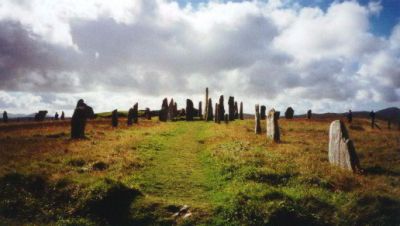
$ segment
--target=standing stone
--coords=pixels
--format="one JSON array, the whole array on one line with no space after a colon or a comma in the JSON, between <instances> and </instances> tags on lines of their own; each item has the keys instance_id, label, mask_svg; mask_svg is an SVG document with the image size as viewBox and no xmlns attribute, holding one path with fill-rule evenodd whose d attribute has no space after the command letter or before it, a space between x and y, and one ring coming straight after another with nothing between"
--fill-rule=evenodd
<instances>
[{"instance_id":1,"label":"standing stone","mask_svg":"<svg viewBox=\"0 0 400 226\"><path fill-rule=\"evenodd\" d=\"M235 101L234 106L234 117L235 119L239 119L239 114L238 105L237 101Z\"/></svg>"},{"instance_id":2,"label":"standing stone","mask_svg":"<svg viewBox=\"0 0 400 226\"><path fill-rule=\"evenodd\" d=\"M228 124L230 120L229 117L229 115L227 114L225 114L224 119L225 124Z\"/></svg>"},{"instance_id":3,"label":"standing stone","mask_svg":"<svg viewBox=\"0 0 400 226\"><path fill-rule=\"evenodd\" d=\"M117 127L118 125L118 113L117 109L116 109L112 111L112 118L111 116L112 120L112 125L113 127Z\"/></svg>"},{"instance_id":4,"label":"standing stone","mask_svg":"<svg viewBox=\"0 0 400 226\"><path fill-rule=\"evenodd\" d=\"M224 119L225 112L224 105L224 97L222 94L219 99L218 108L219 108L218 111L218 115L219 121L223 121Z\"/></svg>"},{"instance_id":5,"label":"standing stone","mask_svg":"<svg viewBox=\"0 0 400 226\"><path fill-rule=\"evenodd\" d=\"M350 109L347 115L347 117L348 123L352 123L352 117L353 119L352 112Z\"/></svg>"},{"instance_id":6,"label":"standing stone","mask_svg":"<svg viewBox=\"0 0 400 226\"><path fill-rule=\"evenodd\" d=\"M132 125L133 121L133 110L134 112L133 108L130 108L128 112L127 121L127 125L130 126Z\"/></svg>"},{"instance_id":7,"label":"standing stone","mask_svg":"<svg viewBox=\"0 0 400 226\"><path fill-rule=\"evenodd\" d=\"M172 121L174 120L176 115L174 113L174 101L172 97L168 106L168 109L167 120Z\"/></svg>"},{"instance_id":8,"label":"standing stone","mask_svg":"<svg viewBox=\"0 0 400 226\"><path fill-rule=\"evenodd\" d=\"M234 98L233 96L230 96L228 100L228 111L229 121L233 121L235 116L235 113L234 108L235 110L234 103L235 103Z\"/></svg>"},{"instance_id":9,"label":"standing stone","mask_svg":"<svg viewBox=\"0 0 400 226\"><path fill-rule=\"evenodd\" d=\"M220 123L218 113L218 103L215 103L215 115L214 120L215 118L215 123Z\"/></svg>"},{"instance_id":10,"label":"standing stone","mask_svg":"<svg viewBox=\"0 0 400 226\"><path fill-rule=\"evenodd\" d=\"M353 143L349 138L348 132L343 122L339 120L336 120L331 123L329 133L329 153L328 155L330 163L344 169L351 170L355 172L361 169L358 158Z\"/></svg>"},{"instance_id":11,"label":"standing stone","mask_svg":"<svg viewBox=\"0 0 400 226\"><path fill-rule=\"evenodd\" d=\"M307 119L311 119L312 115L312 111L310 108L307 112Z\"/></svg>"},{"instance_id":12,"label":"standing stone","mask_svg":"<svg viewBox=\"0 0 400 226\"><path fill-rule=\"evenodd\" d=\"M369 115L371 119L371 128L373 129L375 126L375 115L376 115L374 111L371 111Z\"/></svg>"},{"instance_id":13,"label":"standing stone","mask_svg":"<svg viewBox=\"0 0 400 226\"><path fill-rule=\"evenodd\" d=\"M62 111L60 119L63 120L65 119L65 116L64 111Z\"/></svg>"},{"instance_id":14,"label":"standing stone","mask_svg":"<svg viewBox=\"0 0 400 226\"><path fill-rule=\"evenodd\" d=\"M271 109L268 114L266 122L267 138L272 140L275 142L280 142L280 133L278 121L280 113L281 112L278 112L273 109Z\"/></svg>"},{"instance_id":15,"label":"standing stone","mask_svg":"<svg viewBox=\"0 0 400 226\"><path fill-rule=\"evenodd\" d=\"M207 110L207 121L213 121L214 117L213 114L212 103L212 99L210 98L208 99Z\"/></svg>"},{"instance_id":16,"label":"standing stone","mask_svg":"<svg viewBox=\"0 0 400 226\"><path fill-rule=\"evenodd\" d=\"M174 109L174 117L176 118L178 114L178 111L177 104L178 103L174 102L174 107L173 105Z\"/></svg>"},{"instance_id":17,"label":"standing stone","mask_svg":"<svg viewBox=\"0 0 400 226\"><path fill-rule=\"evenodd\" d=\"M260 108L258 104L256 104L255 107L255 132L256 134L260 134L261 132L260 117Z\"/></svg>"},{"instance_id":18,"label":"standing stone","mask_svg":"<svg viewBox=\"0 0 400 226\"><path fill-rule=\"evenodd\" d=\"M147 120L151 120L151 112L149 108L145 108L145 110L144 115Z\"/></svg>"},{"instance_id":19,"label":"standing stone","mask_svg":"<svg viewBox=\"0 0 400 226\"><path fill-rule=\"evenodd\" d=\"M243 114L243 102L240 102L240 104L239 117L242 121L244 119Z\"/></svg>"},{"instance_id":20,"label":"standing stone","mask_svg":"<svg viewBox=\"0 0 400 226\"><path fill-rule=\"evenodd\" d=\"M208 118L209 113L208 108L209 104L208 106L209 99L208 94L208 87L206 87L205 102L204 117L206 121L210 121Z\"/></svg>"},{"instance_id":21,"label":"standing stone","mask_svg":"<svg viewBox=\"0 0 400 226\"><path fill-rule=\"evenodd\" d=\"M193 103L190 99L187 99L186 102L186 121L193 121L194 112L194 108Z\"/></svg>"},{"instance_id":22,"label":"standing stone","mask_svg":"<svg viewBox=\"0 0 400 226\"><path fill-rule=\"evenodd\" d=\"M40 110L39 112L35 114L35 121L44 121L47 113L49 112L45 110Z\"/></svg>"},{"instance_id":23,"label":"standing stone","mask_svg":"<svg viewBox=\"0 0 400 226\"><path fill-rule=\"evenodd\" d=\"M137 124L138 122L138 103L134 103L136 104L133 106L133 112L132 116L133 120L133 123Z\"/></svg>"},{"instance_id":24,"label":"standing stone","mask_svg":"<svg viewBox=\"0 0 400 226\"><path fill-rule=\"evenodd\" d=\"M159 120L165 122L167 121L168 115L168 103L167 98L164 98L162 104L162 106L159 112Z\"/></svg>"},{"instance_id":25,"label":"standing stone","mask_svg":"<svg viewBox=\"0 0 400 226\"><path fill-rule=\"evenodd\" d=\"M84 103L83 99L80 99L78 102L71 119L71 137L72 139L76 139L85 138L85 129L87 118L89 118L90 117L93 110L93 109Z\"/></svg>"},{"instance_id":26,"label":"standing stone","mask_svg":"<svg viewBox=\"0 0 400 226\"><path fill-rule=\"evenodd\" d=\"M6 123L8 122L8 115L6 111L4 111L3 114L3 122Z\"/></svg>"},{"instance_id":27,"label":"standing stone","mask_svg":"<svg viewBox=\"0 0 400 226\"><path fill-rule=\"evenodd\" d=\"M265 120L266 118L266 106L262 105L261 104L260 113L260 118L261 120Z\"/></svg>"},{"instance_id":28,"label":"standing stone","mask_svg":"<svg viewBox=\"0 0 400 226\"><path fill-rule=\"evenodd\" d=\"M56 120L60 119L59 118L58 112L56 112L54 118Z\"/></svg>"},{"instance_id":29,"label":"standing stone","mask_svg":"<svg viewBox=\"0 0 400 226\"><path fill-rule=\"evenodd\" d=\"M201 121L203 119L202 108L202 103L203 102L199 101L198 108L198 116L200 119Z\"/></svg>"},{"instance_id":30,"label":"standing stone","mask_svg":"<svg viewBox=\"0 0 400 226\"><path fill-rule=\"evenodd\" d=\"M285 118L288 119L292 119L294 115L294 111L292 107L288 107L285 113Z\"/></svg>"}]
</instances>

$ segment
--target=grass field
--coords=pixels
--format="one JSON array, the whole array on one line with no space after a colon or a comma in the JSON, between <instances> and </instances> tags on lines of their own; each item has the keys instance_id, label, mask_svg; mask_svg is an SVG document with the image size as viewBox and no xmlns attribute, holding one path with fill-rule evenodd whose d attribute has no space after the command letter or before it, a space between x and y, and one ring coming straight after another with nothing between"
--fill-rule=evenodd
<instances>
[{"instance_id":1,"label":"grass field","mask_svg":"<svg viewBox=\"0 0 400 226\"><path fill-rule=\"evenodd\" d=\"M314 120L298 119L288 120L280 119L282 143L276 144L266 140L265 132L261 135L254 135L254 120L237 120L226 125L200 121L188 122L184 121L161 123L154 117L152 121L140 120L138 125L127 127L125 121L120 118L120 127L112 129L110 119L99 119L90 121L87 127L87 140L70 140L69 122L61 122L0 125L0 225L221 225L400 225L400 132L396 130L387 130L384 122L380 122L382 130L371 130L366 119L355 119L349 130L364 170L362 174L355 174L330 166L327 153L329 124L333 119ZM190 214L173 216L183 205L188 205ZM265 120L262 125L265 131Z\"/></svg>"}]
</instances>

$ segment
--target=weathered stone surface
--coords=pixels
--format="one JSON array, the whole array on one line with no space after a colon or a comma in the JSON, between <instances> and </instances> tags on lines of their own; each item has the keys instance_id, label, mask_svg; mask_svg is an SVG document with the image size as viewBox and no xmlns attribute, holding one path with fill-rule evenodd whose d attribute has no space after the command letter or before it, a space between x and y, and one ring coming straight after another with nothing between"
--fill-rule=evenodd
<instances>
[{"instance_id":1,"label":"weathered stone surface","mask_svg":"<svg viewBox=\"0 0 400 226\"><path fill-rule=\"evenodd\" d=\"M281 112L278 112L273 109L271 109L268 113L266 122L267 138L272 140L275 142L280 142L280 133L278 121L280 113Z\"/></svg>"},{"instance_id":2,"label":"weathered stone surface","mask_svg":"<svg viewBox=\"0 0 400 226\"><path fill-rule=\"evenodd\" d=\"M239 119L239 115L238 104L235 100L234 107L234 117L235 119Z\"/></svg>"},{"instance_id":3,"label":"weathered stone surface","mask_svg":"<svg viewBox=\"0 0 400 226\"><path fill-rule=\"evenodd\" d=\"M212 99L210 98L208 99L207 110L207 121L213 121L214 117L213 114L212 103Z\"/></svg>"},{"instance_id":4,"label":"weathered stone surface","mask_svg":"<svg viewBox=\"0 0 400 226\"><path fill-rule=\"evenodd\" d=\"M118 125L118 113L117 109L116 109L112 111L111 122L112 120L112 125L113 127L117 127Z\"/></svg>"},{"instance_id":5,"label":"weathered stone surface","mask_svg":"<svg viewBox=\"0 0 400 226\"><path fill-rule=\"evenodd\" d=\"M71 119L71 138L75 139L84 138L85 138L85 129L87 118L92 117L93 109L84 103L83 99L80 99L78 102Z\"/></svg>"},{"instance_id":6,"label":"weathered stone surface","mask_svg":"<svg viewBox=\"0 0 400 226\"><path fill-rule=\"evenodd\" d=\"M225 124L228 124L230 120L229 117L229 115L227 114L225 114L224 119Z\"/></svg>"},{"instance_id":7,"label":"weathered stone surface","mask_svg":"<svg viewBox=\"0 0 400 226\"><path fill-rule=\"evenodd\" d=\"M230 121L233 121L235 118L235 111L234 102L235 104L234 97L232 96L230 96L228 100L228 116Z\"/></svg>"},{"instance_id":8,"label":"weathered stone surface","mask_svg":"<svg viewBox=\"0 0 400 226\"><path fill-rule=\"evenodd\" d=\"M312 111L310 108L307 112L307 119L311 119L312 117Z\"/></svg>"},{"instance_id":9,"label":"weathered stone surface","mask_svg":"<svg viewBox=\"0 0 400 226\"><path fill-rule=\"evenodd\" d=\"M62 111L60 119L63 120L65 119L65 116L64 111Z\"/></svg>"},{"instance_id":10,"label":"weathered stone surface","mask_svg":"<svg viewBox=\"0 0 400 226\"><path fill-rule=\"evenodd\" d=\"M40 110L39 112L35 114L35 121L44 121L47 113L49 112L45 110Z\"/></svg>"},{"instance_id":11,"label":"weathered stone surface","mask_svg":"<svg viewBox=\"0 0 400 226\"><path fill-rule=\"evenodd\" d=\"M239 117L242 121L244 119L243 114L243 102L240 102L240 104Z\"/></svg>"},{"instance_id":12,"label":"weathered stone surface","mask_svg":"<svg viewBox=\"0 0 400 226\"><path fill-rule=\"evenodd\" d=\"M193 121L194 113L194 107L193 102L189 99L187 99L186 102L186 121Z\"/></svg>"},{"instance_id":13,"label":"weathered stone surface","mask_svg":"<svg viewBox=\"0 0 400 226\"><path fill-rule=\"evenodd\" d=\"M354 172L361 170L358 158L353 143L349 138L348 132L343 122L339 120L336 120L331 123L329 133L329 151L328 155L330 163L344 169L351 170Z\"/></svg>"},{"instance_id":14,"label":"weathered stone surface","mask_svg":"<svg viewBox=\"0 0 400 226\"><path fill-rule=\"evenodd\" d=\"M152 117L151 112L149 108L145 108L144 117L146 118L144 119L151 120L151 115Z\"/></svg>"},{"instance_id":15,"label":"weathered stone surface","mask_svg":"<svg viewBox=\"0 0 400 226\"><path fill-rule=\"evenodd\" d=\"M202 103L203 102L199 101L198 108L198 116L200 119L201 121L203 119L202 108Z\"/></svg>"},{"instance_id":16,"label":"weathered stone surface","mask_svg":"<svg viewBox=\"0 0 400 226\"><path fill-rule=\"evenodd\" d=\"M127 125L130 126L133 124L133 108L130 108L128 112L127 121Z\"/></svg>"},{"instance_id":17,"label":"weathered stone surface","mask_svg":"<svg viewBox=\"0 0 400 226\"><path fill-rule=\"evenodd\" d=\"M56 112L54 118L56 120L60 119L59 118L58 112Z\"/></svg>"},{"instance_id":18,"label":"weathered stone surface","mask_svg":"<svg viewBox=\"0 0 400 226\"><path fill-rule=\"evenodd\" d=\"M222 94L219 99L218 108L218 117L219 121L223 121L224 119L225 112L224 105L224 97Z\"/></svg>"},{"instance_id":19,"label":"weathered stone surface","mask_svg":"<svg viewBox=\"0 0 400 226\"><path fill-rule=\"evenodd\" d=\"M285 118L288 119L292 119L294 115L294 111L292 107L288 107L285 113Z\"/></svg>"},{"instance_id":20,"label":"weathered stone surface","mask_svg":"<svg viewBox=\"0 0 400 226\"><path fill-rule=\"evenodd\" d=\"M137 124L138 122L138 103L135 103L134 107L133 105L133 110L132 117L133 123Z\"/></svg>"},{"instance_id":21,"label":"weathered stone surface","mask_svg":"<svg viewBox=\"0 0 400 226\"><path fill-rule=\"evenodd\" d=\"M4 111L3 114L3 122L6 123L8 122L8 115L6 111Z\"/></svg>"},{"instance_id":22,"label":"weathered stone surface","mask_svg":"<svg viewBox=\"0 0 400 226\"><path fill-rule=\"evenodd\" d=\"M266 106L262 105L261 104L260 111L260 118L261 120L265 120L266 118Z\"/></svg>"},{"instance_id":23,"label":"weathered stone surface","mask_svg":"<svg viewBox=\"0 0 400 226\"><path fill-rule=\"evenodd\" d=\"M215 123L220 123L218 113L218 103L215 103L215 116L214 114Z\"/></svg>"},{"instance_id":24,"label":"weathered stone surface","mask_svg":"<svg viewBox=\"0 0 400 226\"><path fill-rule=\"evenodd\" d=\"M159 112L159 120L164 122L167 121L168 115L168 102L167 98L164 98L162 104L162 106Z\"/></svg>"},{"instance_id":25,"label":"weathered stone surface","mask_svg":"<svg viewBox=\"0 0 400 226\"><path fill-rule=\"evenodd\" d=\"M256 134L260 134L261 132L260 116L260 108L258 104L256 104L255 107L255 132Z\"/></svg>"},{"instance_id":26,"label":"weathered stone surface","mask_svg":"<svg viewBox=\"0 0 400 226\"><path fill-rule=\"evenodd\" d=\"M206 121L210 121L208 118L209 114L208 105L209 107L208 103L209 103L208 91L208 87L206 88L205 101L205 106L204 113L204 117Z\"/></svg>"},{"instance_id":27,"label":"weathered stone surface","mask_svg":"<svg viewBox=\"0 0 400 226\"><path fill-rule=\"evenodd\" d=\"M172 97L168 106L168 109L167 120L172 121L174 120L176 116L175 113L175 108L174 110L175 104L173 99Z\"/></svg>"}]
</instances>

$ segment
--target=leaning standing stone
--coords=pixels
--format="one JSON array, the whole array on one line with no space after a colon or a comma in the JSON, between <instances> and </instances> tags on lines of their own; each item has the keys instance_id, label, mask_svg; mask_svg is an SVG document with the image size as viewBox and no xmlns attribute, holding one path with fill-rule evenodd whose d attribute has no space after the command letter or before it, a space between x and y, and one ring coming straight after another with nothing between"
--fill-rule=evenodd
<instances>
[{"instance_id":1,"label":"leaning standing stone","mask_svg":"<svg viewBox=\"0 0 400 226\"><path fill-rule=\"evenodd\" d=\"M328 155L330 163L344 169L351 170L354 172L361 170L358 158L353 143L349 138L348 132L343 122L339 120L336 120L331 123L329 133L329 153Z\"/></svg>"},{"instance_id":2,"label":"leaning standing stone","mask_svg":"<svg viewBox=\"0 0 400 226\"><path fill-rule=\"evenodd\" d=\"M268 114L267 116L266 125L267 134L267 138L272 140L275 142L279 142L280 140L280 134L278 121L280 113L281 112L278 112L273 109L271 109Z\"/></svg>"},{"instance_id":3,"label":"leaning standing stone","mask_svg":"<svg viewBox=\"0 0 400 226\"><path fill-rule=\"evenodd\" d=\"M92 110L89 106L84 103L83 99L80 99L78 102L71 119L71 138L74 139L85 138L85 129L87 118L91 117Z\"/></svg>"},{"instance_id":4,"label":"leaning standing stone","mask_svg":"<svg viewBox=\"0 0 400 226\"><path fill-rule=\"evenodd\" d=\"M116 109L112 111L112 125L113 127L117 127L118 125L118 113L117 109Z\"/></svg>"},{"instance_id":5,"label":"leaning standing stone","mask_svg":"<svg viewBox=\"0 0 400 226\"><path fill-rule=\"evenodd\" d=\"M256 105L255 106L255 132L256 134L260 134L261 132L260 117L260 108L258 104Z\"/></svg>"}]
</instances>

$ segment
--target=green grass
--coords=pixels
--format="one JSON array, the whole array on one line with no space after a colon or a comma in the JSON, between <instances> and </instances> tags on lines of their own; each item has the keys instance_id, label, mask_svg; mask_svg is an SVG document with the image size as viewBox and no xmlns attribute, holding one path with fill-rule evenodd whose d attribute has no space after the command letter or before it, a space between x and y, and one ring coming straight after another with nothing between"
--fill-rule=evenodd
<instances>
[{"instance_id":1,"label":"green grass","mask_svg":"<svg viewBox=\"0 0 400 226\"><path fill-rule=\"evenodd\" d=\"M138 124L128 128L123 120L117 129L111 127L110 119L101 119L90 121L87 130L88 140L69 140L69 129L67 125L61 126L56 123L22 129L0 130L0 225L38 224L43 225L169 225L179 224L212 225L399 225L400 207L399 131L371 130L366 120L356 119L349 134L354 141L364 171L362 175L350 173L331 166L327 160L328 129L330 120L280 120L282 139L281 144L274 144L263 135L255 135L253 131L253 120L234 121L227 125L200 121L188 122L184 121L161 123L155 118L151 121L140 120ZM187 218L171 216L184 205L189 205L192 216Z\"/></svg>"}]
</instances>

